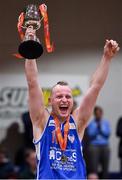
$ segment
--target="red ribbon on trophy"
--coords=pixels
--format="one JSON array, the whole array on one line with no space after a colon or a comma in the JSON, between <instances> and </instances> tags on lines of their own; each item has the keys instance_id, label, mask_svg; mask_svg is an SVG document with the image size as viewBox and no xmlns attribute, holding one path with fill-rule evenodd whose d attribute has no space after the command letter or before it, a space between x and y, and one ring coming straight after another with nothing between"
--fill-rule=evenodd
<instances>
[{"instance_id":1,"label":"red ribbon on trophy","mask_svg":"<svg viewBox=\"0 0 122 180\"><path fill-rule=\"evenodd\" d=\"M45 40L47 51L47 52L51 52L54 51L54 45L52 44L51 46L50 39L49 25L48 21L47 6L45 4L41 4L39 7L39 9L42 15L44 24L44 28Z\"/></svg>"}]
</instances>

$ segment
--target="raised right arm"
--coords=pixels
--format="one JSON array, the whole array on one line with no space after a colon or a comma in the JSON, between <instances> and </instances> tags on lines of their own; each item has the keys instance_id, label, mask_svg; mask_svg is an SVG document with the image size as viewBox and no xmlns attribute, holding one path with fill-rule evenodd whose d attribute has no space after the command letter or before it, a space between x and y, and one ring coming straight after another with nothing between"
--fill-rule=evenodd
<instances>
[{"instance_id":1,"label":"raised right arm","mask_svg":"<svg viewBox=\"0 0 122 180\"><path fill-rule=\"evenodd\" d=\"M45 109L43 93L39 83L38 76L38 71L37 67L36 60L26 60L25 63L25 72L28 86L29 98L29 110L31 119L33 126L33 132L35 137L38 138L43 130L45 126L48 116L49 116L46 110Z\"/></svg>"}]
</instances>

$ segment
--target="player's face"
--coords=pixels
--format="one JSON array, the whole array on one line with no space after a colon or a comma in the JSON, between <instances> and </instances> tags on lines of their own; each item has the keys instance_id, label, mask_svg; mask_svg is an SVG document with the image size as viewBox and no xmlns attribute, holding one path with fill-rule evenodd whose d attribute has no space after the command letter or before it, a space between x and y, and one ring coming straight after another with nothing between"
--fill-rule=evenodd
<instances>
[{"instance_id":1,"label":"player's face","mask_svg":"<svg viewBox=\"0 0 122 180\"><path fill-rule=\"evenodd\" d=\"M53 89L51 99L52 110L54 114L55 113L59 118L64 119L70 114L73 106L73 101L72 92L70 88L68 87L70 86L66 86L56 85Z\"/></svg>"}]
</instances>

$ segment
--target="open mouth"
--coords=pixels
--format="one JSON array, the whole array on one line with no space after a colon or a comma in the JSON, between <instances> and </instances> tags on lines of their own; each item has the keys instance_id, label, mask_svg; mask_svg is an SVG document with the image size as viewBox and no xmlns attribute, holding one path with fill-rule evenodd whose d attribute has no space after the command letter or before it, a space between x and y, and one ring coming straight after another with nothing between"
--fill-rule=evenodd
<instances>
[{"instance_id":1,"label":"open mouth","mask_svg":"<svg viewBox=\"0 0 122 180\"><path fill-rule=\"evenodd\" d=\"M68 107L66 106L60 106L59 108L62 113L66 113L68 109Z\"/></svg>"}]
</instances>

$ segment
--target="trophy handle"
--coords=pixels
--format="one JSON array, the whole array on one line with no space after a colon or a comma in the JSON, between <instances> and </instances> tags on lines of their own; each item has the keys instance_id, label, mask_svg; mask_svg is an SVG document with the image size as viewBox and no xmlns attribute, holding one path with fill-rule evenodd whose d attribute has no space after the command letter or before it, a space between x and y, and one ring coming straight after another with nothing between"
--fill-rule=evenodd
<instances>
[{"instance_id":1,"label":"trophy handle","mask_svg":"<svg viewBox=\"0 0 122 180\"><path fill-rule=\"evenodd\" d=\"M23 25L24 21L25 16L24 18L24 12L20 12L22 13L19 15L17 26L18 32L21 40L23 40L25 35L23 31L22 30ZM21 54L17 53L13 53L13 57L14 56L19 59L23 59L23 56Z\"/></svg>"},{"instance_id":2,"label":"trophy handle","mask_svg":"<svg viewBox=\"0 0 122 180\"><path fill-rule=\"evenodd\" d=\"M17 27L19 34L21 40L23 40L25 35L23 31L22 30L22 26L24 22L24 12L20 12L22 13L20 14L18 20Z\"/></svg>"}]
</instances>

